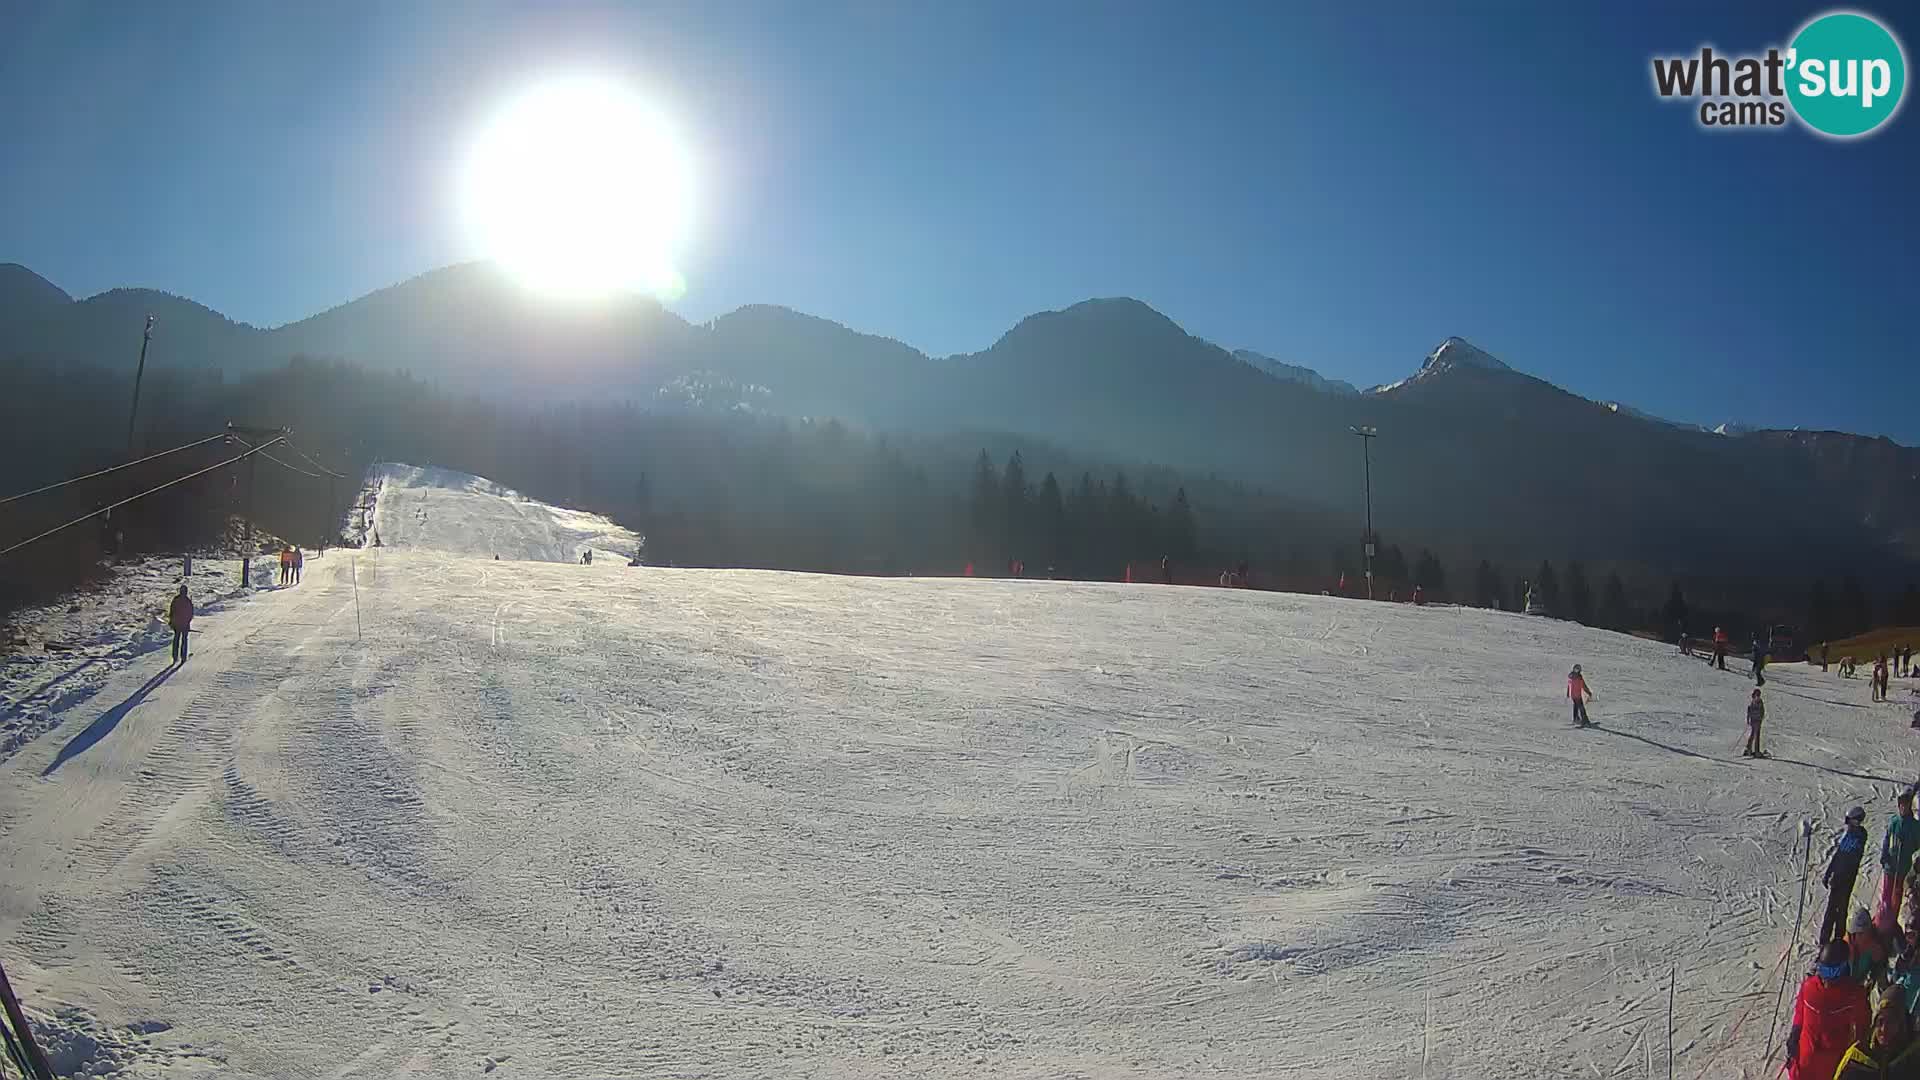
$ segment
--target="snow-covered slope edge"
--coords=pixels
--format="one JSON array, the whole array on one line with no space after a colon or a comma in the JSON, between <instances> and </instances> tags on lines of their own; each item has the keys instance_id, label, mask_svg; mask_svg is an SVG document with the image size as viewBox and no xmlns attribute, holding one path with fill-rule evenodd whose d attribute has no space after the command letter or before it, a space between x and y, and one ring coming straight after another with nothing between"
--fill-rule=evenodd
<instances>
[{"instance_id":1,"label":"snow-covered slope edge","mask_svg":"<svg viewBox=\"0 0 1920 1080\"><path fill-rule=\"evenodd\" d=\"M644 548L644 538L600 515L546 504L482 477L448 469L381 462L371 467L355 519L366 529L368 545L421 548L507 560L577 562L589 549L630 559Z\"/></svg>"}]
</instances>

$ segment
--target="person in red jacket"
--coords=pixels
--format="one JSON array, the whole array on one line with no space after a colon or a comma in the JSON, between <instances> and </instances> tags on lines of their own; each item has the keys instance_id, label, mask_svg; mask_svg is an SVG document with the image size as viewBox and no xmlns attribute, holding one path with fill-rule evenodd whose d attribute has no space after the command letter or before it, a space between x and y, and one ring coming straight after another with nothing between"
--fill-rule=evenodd
<instances>
[{"instance_id":1,"label":"person in red jacket","mask_svg":"<svg viewBox=\"0 0 1920 1080\"><path fill-rule=\"evenodd\" d=\"M1845 942L1833 941L1822 948L1819 962L1799 987L1786 1044L1788 1074L1791 1080L1831 1080L1849 1046L1866 1037L1870 1027L1871 1015L1867 991L1851 974L1850 951Z\"/></svg>"},{"instance_id":2,"label":"person in red jacket","mask_svg":"<svg viewBox=\"0 0 1920 1080\"><path fill-rule=\"evenodd\" d=\"M1568 695L1573 703L1573 715L1575 726L1582 727L1590 726L1585 705L1586 700L1592 700L1593 695L1584 678L1580 665L1575 663L1568 677Z\"/></svg>"},{"instance_id":3,"label":"person in red jacket","mask_svg":"<svg viewBox=\"0 0 1920 1080\"><path fill-rule=\"evenodd\" d=\"M178 592L172 600L168 612L168 621L173 633L172 640L172 658L175 665L183 665L187 657L189 635L194 614L194 605L190 598L187 585L183 582Z\"/></svg>"}]
</instances>

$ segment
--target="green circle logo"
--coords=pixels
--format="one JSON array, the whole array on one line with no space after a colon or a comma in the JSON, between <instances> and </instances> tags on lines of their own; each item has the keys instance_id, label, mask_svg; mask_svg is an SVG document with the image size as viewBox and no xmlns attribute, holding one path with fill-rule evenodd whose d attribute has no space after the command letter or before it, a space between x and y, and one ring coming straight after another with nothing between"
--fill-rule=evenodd
<instances>
[{"instance_id":1,"label":"green circle logo","mask_svg":"<svg viewBox=\"0 0 1920 1080\"><path fill-rule=\"evenodd\" d=\"M1796 115L1812 129L1829 136L1847 138L1868 134L1894 116L1902 99L1905 81L1905 61L1900 44L1887 29L1871 17L1851 12L1836 12L1817 18L1802 28L1791 44L1788 56L1789 73L1788 96Z\"/></svg>"}]
</instances>

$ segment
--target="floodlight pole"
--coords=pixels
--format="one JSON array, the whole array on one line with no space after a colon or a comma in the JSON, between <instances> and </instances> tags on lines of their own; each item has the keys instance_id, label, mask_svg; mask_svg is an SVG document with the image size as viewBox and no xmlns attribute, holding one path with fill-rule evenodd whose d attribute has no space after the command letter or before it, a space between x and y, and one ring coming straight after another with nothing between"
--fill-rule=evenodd
<instances>
[{"instance_id":1,"label":"floodlight pole","mask_svg":"<svg viewBox=\"0 0 1920 1080\"><path fill-rule=\"evenodd\" d=\"M1371 521L1370 444L1378 435L1377 429L1370 426L1350 428L1351 432L1362 439L1365 501L1365 527L1364 540L1365 574L1369 601L1374 599L1374 580L1373 563L1376 547Z\"/></svg>"}]
</instances>

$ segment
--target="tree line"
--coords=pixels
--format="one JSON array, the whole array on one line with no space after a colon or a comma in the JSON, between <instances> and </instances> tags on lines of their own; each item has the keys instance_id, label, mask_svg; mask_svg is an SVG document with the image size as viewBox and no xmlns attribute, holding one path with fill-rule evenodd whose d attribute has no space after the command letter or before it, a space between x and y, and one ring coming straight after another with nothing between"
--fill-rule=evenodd
<instances>
[{"instance_id":1,"label":"tree line","mask_svg":"<svg viewBox=\"0 0 1920 1080\"><path fill-rule=\"evenodd\" d=\"M98 575L103 556L233 544L235 519L249 513L263 530L312 547L336 535L368 466L387 459L473 472L543 500L600 512L644 534L652 562L876 574L1000 573L1015 559L1031 574L1113 581L1167 557L1187 582L1245 563L1256 586L1304 591L1364 594L1362 545L1354 516L1216 473L1091 458L1031 437L1005 432L885 433L855 430L836 421L768 415L723 392L701 395L703 404L660 398L565 405L517 403L450 393L404 372L376 371L345 362L298 359L235 381L214 369L161 369L147 374L132 454L150 453L215 433L227 422L292 429L296 445L349 480L331 481L264 460L230 466L0 559L0 610L48 599ZM1407 545L1399 537L1375 550L1376 595L1406 598L1416 583L1430 600L1518 610L1528 581L1554 614L1599 627L1670 633L1678 622L1715 620L1740 626L1802 620L1809 640L1838 637L1870 625L1873 616L1920 625L1920 599L1911 585L1876 608L1858 581L1816 585L1801 611L1747 603L1759 590L1722 589L1693 603L1689 613L1656 606L1643 568L1543 562L1529 574L1453 547ZM125 461L129 380L108 372L21 356L0 366L0 496ZM0 548L129 494L229 458L239 448L216 444L8 506L0 521ZM318 472L289 452L274 452L289 467Z\"/></svg>"}]
</instances>

